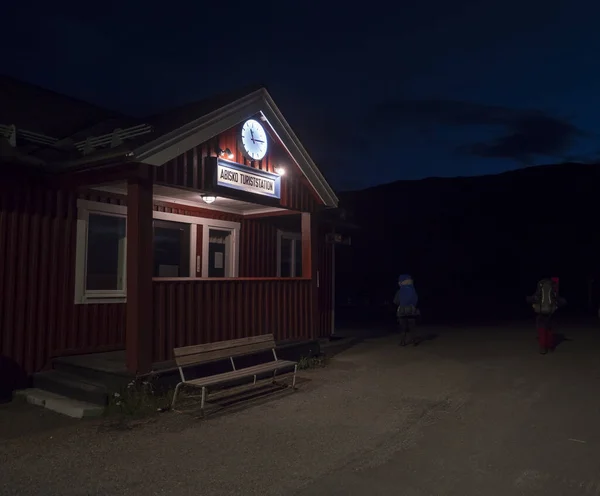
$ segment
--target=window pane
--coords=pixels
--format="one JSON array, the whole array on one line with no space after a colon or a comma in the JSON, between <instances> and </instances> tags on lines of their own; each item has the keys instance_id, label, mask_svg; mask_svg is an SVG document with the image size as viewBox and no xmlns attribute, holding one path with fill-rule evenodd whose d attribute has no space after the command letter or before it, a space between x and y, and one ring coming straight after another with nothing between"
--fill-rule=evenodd
<instances>
[{"instance_id":1,"label":"window pane","mask_svg":"<svg viewBox=\"0 0 600 496\"><path fill-rule=\"evenodd\" d=\"M231 231L213 229L209 229L209 260L208 277L227 277L228 271L227 254L229 249L230 237Z\"/></svg>"},{"instance_id":2,"label":"window pane","mask_svg":"<svg viewBox=\"0 0 600 496\"><path fill-rule=\"evenodd\" d=\"M281 241L280 271L281 277L291 277L293 264L292 263L292 246L293 240L282 236Z\"/></svg>"},{"instance_id":3,"label":"window pane","mask_svg":"<svg viewBox=\"0 0 600 496\"><path fill-rule=\"evenodd\" d=\"M188 224L165 221L154 221L154 277L189 277L190 224Z\"/></svg>"},{"instance_id":4,"label":"window pane","mask_svg":"<svg viewBox=\"0 0 600 496\"><path fill-rule=\"evenodd\" d=\"M122 217L89 213L86 267L86 290L124 290L125 258L126 219Z\"/></svg>"},{"instance_id":5,"label":"window pane","mask_svg":"<svg viewBox=\"0 0 600 496\"><path fill-rule=\"evenodd\" d=\"M295 268L294 277L302 277L302 244L301 240L296 239L295 242L295 259L294 264Z\"/></svg>"}]
</instances>

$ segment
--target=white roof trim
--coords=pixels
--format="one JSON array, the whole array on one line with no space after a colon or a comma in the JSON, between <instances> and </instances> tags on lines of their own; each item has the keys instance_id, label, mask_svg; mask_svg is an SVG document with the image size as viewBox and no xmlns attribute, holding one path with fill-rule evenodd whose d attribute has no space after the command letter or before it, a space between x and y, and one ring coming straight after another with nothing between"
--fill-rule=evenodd
<instances>
[{"instance_id":1,"label":"white roof trim","mask_svg":"<svg viewBox=\"0 0 600 496\"><path fill-rule=\"evenodd\" d=\"M266 117L267 121L299 168L313 187L326 206L337 207L338 199L335 194L290 127L266 90L261 89L199 118L140 147L133 152L137 161L156 166L160 166L198 145L229 129L260 112Z\"/></svg>"}]
</instances>

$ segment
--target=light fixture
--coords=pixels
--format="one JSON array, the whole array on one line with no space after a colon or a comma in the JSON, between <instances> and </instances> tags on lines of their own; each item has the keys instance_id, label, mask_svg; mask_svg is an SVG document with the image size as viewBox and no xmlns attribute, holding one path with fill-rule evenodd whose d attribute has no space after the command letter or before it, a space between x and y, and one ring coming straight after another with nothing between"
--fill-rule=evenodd
<instances>
[{"instance_id":1,"label":"light fixture","mask_svg":"<svg viewBox=\"0 0 600 496\"><path fill-rule=\"evenodd\" d=\"M286 175L285 174L286 172L284 168L280 167L275 167L274 172L280 176Z\"/></svg>"},{"instance_id":2,"label":"light fixture","mask_svg":"<svg viewBox=\"0 0 600 496\"><path fill-rule=\"evenodd\" d=\"M207 195L200 196L204 202L208 204L212 204L216 200L216 196L208 195Z\"/></svg>"},{"instance_id":3,"label":"light fixture","mask_svg":"<svg viewBox=\"0 0 600 496\"><path fill-rule=\"evenodd\" d=\"M218 154L222 157L225 157L231 160L232 159L234 158L234 154L232 152L229 148L224 149L224 150L219 148L218 150Z\"/></svg>"}]
</instances>

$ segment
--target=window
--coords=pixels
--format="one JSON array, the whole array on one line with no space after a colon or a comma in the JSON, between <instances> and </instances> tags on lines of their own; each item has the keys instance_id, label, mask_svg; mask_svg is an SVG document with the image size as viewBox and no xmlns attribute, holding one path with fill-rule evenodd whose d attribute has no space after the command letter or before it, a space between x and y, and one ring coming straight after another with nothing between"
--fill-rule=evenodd
<instances>
[{"instance_id":1,"label":"window","mask_svg":"<svg viewBox=\"0 0 600 496\"><path fill-rule=\"evenodd\" d=\"M278 277L302 277L302 244L301 235L297 233L291 233L279 231L278 236Z\"/></svg>"},{"instance_id":2,"label":"window","mask_svg":"<svg viewBox=\"0 0 600 496\"><path fill-rule=\"evenodd\" d=\"M227 277L230 272L229 270L231 262L229 261L231 238L231 232L227 230L215 229L209 228L208 232L209 236L208 251L208 277Z\"/></svg>"},{"instance_id":3,"label":"window","mask_svg":"<svg viewBox=\"0 0 600 496\"><path fill-rule=\"evenodd\" d=\"M86 259L85 276L85 289L89 292L103 292L117 291L121 292L125 290L126 229L126 218L117 216L94 213L89 213L88 223L87 242L88 247Z\"/></svg>"},{"instance_id":4,"label":"window","mask_svg":"<svg viewBox=\"0 0 600 496\"><path fill-rule=\"evenodd\" d=\"M190 277L190 224L160 220L154 220L154 277Z\"/></svg>"},{"instance_id":5,"label":"window","mask_svg":"<svg viewBox=\"0 0 600 496\"><path fill-rule=\"evenodd\" d=\"M160 212L153 212L153 245L154 277L238 277L238 240L240 223ZM126 260L127 210L125 206L98 203L79 199L78 206L75 292L75 303L126 302Z\"/></svg>"},{"instance_id":6,"label":"window","mask_svg":"<svg viewBox=\"0 0 600 496\"><path fill-rule=\"evenodd\" d=\"M77 230L75 295L76 303L91 301L120 301L126 296L126 217L123 212L111 209L104 211L91 209L79 209L78 213Z\"/></svg>"}]
</instances>

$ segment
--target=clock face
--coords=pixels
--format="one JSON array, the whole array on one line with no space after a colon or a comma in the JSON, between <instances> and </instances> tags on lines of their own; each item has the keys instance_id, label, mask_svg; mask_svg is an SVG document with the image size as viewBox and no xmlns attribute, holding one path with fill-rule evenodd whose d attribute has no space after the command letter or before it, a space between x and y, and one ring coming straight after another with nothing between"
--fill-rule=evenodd
<instances>
[{"instance_id":1,"label":"clock face","mask_svg":"<svg viewBox=\"0 0 600 496\"><path fill-rule=\"evenodd\" d=\"M245 153L251 160L261 160L266 155L268 146L266 133L262 125L257 120L250 119L243 124L241 132L241 143Z\"/></svg>"}]
</instances>

